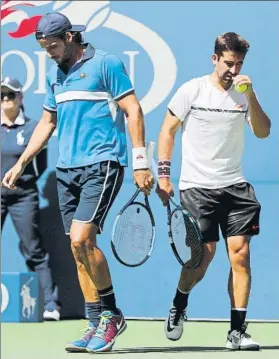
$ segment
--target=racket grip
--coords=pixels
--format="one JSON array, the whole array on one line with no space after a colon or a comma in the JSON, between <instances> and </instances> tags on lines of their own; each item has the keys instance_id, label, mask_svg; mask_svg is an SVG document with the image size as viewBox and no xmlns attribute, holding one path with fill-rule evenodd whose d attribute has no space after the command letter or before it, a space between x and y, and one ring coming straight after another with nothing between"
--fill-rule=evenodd
<instances>
[{"instance_id":1,"label":"racket grip","mask_svg":"<svg viewBox=\"0 0 279 359\"><path fill-rule=\"evenodd\" d=\"M152 169L152 162L154 158L154 154L156 146L156 142L149 141L147 144L147 157L148 165L150 169L151 171Z\"/></svg>"}]
</instances>

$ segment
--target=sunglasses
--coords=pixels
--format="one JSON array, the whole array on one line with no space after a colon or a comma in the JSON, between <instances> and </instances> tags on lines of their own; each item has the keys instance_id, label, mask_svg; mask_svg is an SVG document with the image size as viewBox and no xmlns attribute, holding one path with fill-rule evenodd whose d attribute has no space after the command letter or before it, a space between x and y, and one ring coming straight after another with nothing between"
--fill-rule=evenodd
<instances>
[{"instance_id":1,"label":"sunglasses","mask_svg":"<svg viewBox=\"0 0 279 359\"><path fill-rule=\"evenodd\" d=\"M17 94L14 92L9 92L5 93L6 92L2 93L1 94L1 100L3 100L6 96L9 100L13 100L15 99Z\"/></svg>"}]
</instances>

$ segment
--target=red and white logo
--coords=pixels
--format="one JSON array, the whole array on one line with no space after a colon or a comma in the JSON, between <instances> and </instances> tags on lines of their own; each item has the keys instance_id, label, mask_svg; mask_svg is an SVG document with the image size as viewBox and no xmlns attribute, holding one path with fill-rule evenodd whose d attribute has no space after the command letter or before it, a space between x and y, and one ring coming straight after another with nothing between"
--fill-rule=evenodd
<instances>
[{"instance_id":1,"label":"red and white logo","mask_svg":"<svg viewBox=\"0 0 279 359\"><path fill-rule=\"evenodd\" d=\"M239 105L240 104L236 105L236 108L239 109L243 109L246 105L247 104L243 104Z\"/></svg>"},{"instance_id":2,"label":"red and white logo","mask_svg":"<svg viewBox=\"0 0 279 359\"><path fill-rule=\"evenodd\" d=\"M123 51L123 53L129 55L131 62L130 67L134 67L135 57L143 50L146 52L153 66L153 74L147 77L151 82L147 92L140 101L145 114L149 113L160 105L170 93L176 81L177 73L177 67L175 58L169 46L159 35L142 23L134 19L113 10L113 2L109 1L31 1L25 0L19 1L5 0L1 2L1 16L2 38L4 34L3 27L9 25L8 36L14 39L22 39L23 42L30 35L34 34L37 25L42 16L48 12L57 11L67 16L72 24L79 24L87 26L86 31L88 33L94 30L98 27L103 27L120 33L138 43L140 51ZM8 55L15 54L24 58L26 56L17 50L11 50ZM31 80L23 88L24 92L31 86ZM1 56L6 60L6 54ZM13 24L17 25L13 30ZM27 67L28 58L25 61ZM34 93L42 93L41 90ZM133 79L130 75L132 83Z\"/></svg>"},{"instance_id":3,"label":"red and white logo","mask_svg":"<svg viewBox=\"0 0 279 359\"><path fill-rule=\"evenodd\" d=\"M8 32L9 36L13 38L21 38L29 35L34 33L36 28L39 21L42 17L42 15L38 15L29 17L25 11L16 9L19 7L21 8L24 7L32 7L43 1L34 2L36 1L19 1L5 0L1 5L1 22L2 26L10 22L15 22L18 26L15 31ZM45 0L44 3L48 3Z\"/></svg>"}]
</instances>

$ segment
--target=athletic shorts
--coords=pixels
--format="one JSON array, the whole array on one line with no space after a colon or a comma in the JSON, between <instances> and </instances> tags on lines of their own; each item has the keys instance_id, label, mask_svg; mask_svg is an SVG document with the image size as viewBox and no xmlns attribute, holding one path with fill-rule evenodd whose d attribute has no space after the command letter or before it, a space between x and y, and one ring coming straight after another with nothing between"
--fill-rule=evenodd
<instances>
[{"instance_id":1,"label":"athletic shorts","mask_svg":"<svg viewBox=\"0 0 279 359\"><path fill-rule=\"evenodd\" d=\"M102 233L104 222L110 208L122 185L124 174L124 168L118 162L110 161L104 161L83 167L66 169L62 168L57 168L56 170L59 204L65 231L69 235L72 221L86 223L94 223L99 229L98 233Z\"/></svg>"},{"instance_id":2,"label":"athletic shorts","mask_svg":"<svg viewBox=\"0 0 279 359\"><path fill-rule=\"evenodd\" d=\"M259 234L259 219L261 207L255 195L253 186L245 182L218 189L191 188L179 192L182 206L191 213L198 223L203 237L203 242L214 242L219 240L219 227L220 227L224 238L241 235L247 235L251 236Z\"/></svg>"}]
</instances>

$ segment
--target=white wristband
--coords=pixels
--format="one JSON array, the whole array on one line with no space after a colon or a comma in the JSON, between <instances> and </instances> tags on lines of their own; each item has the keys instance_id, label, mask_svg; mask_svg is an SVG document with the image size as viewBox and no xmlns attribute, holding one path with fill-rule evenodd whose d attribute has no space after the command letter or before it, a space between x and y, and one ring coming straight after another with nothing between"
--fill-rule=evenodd
<instances>
[{"instance_id":1,"label":"white wristband","mask_svg":"<svg viewBox=\"0 0 279 359\"><path fill-rule=\"evenodd\" d=\"M148 168L148 164L146 147L141 147L139 148L134 148L132 149L133 159L133 170L143 169Z\"/></svg>"}]
</instances>

